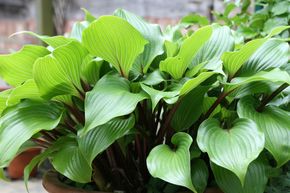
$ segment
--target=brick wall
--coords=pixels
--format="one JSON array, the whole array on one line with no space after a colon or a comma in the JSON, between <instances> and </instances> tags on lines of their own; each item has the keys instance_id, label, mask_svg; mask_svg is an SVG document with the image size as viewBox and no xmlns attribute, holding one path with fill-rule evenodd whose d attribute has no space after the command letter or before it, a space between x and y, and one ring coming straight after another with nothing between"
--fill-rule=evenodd
<instances>
[{"instance_id":1,"label":"brick wall","mask_svg":"<svg viewBox=\"0 0 290 193\"><path fill-rule=\"evenodd\" d=\"M86 8L96 16L111 14L116 8L123 8L142 16L154 23L158 23L164 26L168 24L176 24L180 18L190 13L195 12L209 17L211 3L214 2L214 4L218 9L222 8L222 0L64 0L68 2L65 10L65 17L66 19L64 27L65 31L70 31L71 28L74 21L83 19L83 12L79 9L82 7ZM26 30L36 32L36 23L35 2L36 0L0 0L0 53L7 53L13 50L17 50L23 45L29 43L36 43L35 39L26 35L18 35L11 38L7 37L16 32ZM8 4L10 4L10 9L8 5Z\"/></svg>"}]
</instances>

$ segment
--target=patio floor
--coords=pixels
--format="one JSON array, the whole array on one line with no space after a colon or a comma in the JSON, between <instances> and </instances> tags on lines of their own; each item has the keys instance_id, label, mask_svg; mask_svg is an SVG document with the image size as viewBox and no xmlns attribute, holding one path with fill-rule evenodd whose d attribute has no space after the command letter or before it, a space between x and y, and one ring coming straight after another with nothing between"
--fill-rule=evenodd
<instances>
[{"instance_id":1,"label":"patio floor","mask_svg":"<svg viewBox=\"0 0 290 193\"><path fill-rule=\"evenodd\" d=\"M3 181L0 180L0 193L27 193L25 187L24 183L22 180L16 181L7 182ZM42 186L42 183L40 179L31 179L29 182L29 189L30 193L47 193Z\"/></svg>"}]
</instances>

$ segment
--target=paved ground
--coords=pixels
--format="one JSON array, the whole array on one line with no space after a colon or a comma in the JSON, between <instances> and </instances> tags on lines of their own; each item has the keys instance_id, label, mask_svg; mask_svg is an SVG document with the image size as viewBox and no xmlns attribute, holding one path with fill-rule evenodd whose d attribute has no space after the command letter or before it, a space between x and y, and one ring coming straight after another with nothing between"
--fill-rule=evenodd
<instances>
[{"instance_id":1,"label":"paved ground","mask_svg":"<svg viewBox=\"0 0 290 193\"><path fill-rule=\"evenodd\" d=\"M25 186L23 181L19 181L5 182L0 180L0 193L26 193L26 191ZM37 179L31 179L29 183L29 189L30 193L47 193L43 188L41 182L41 180Z\"/></svg>"}]
</instances>

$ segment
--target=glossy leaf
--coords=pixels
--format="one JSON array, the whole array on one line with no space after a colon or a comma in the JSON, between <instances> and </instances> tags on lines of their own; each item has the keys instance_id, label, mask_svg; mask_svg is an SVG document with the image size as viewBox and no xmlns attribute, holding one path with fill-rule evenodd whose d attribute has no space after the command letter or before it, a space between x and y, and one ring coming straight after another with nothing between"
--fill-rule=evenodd
<instances>
[{"instance_id":1,"label":"glossy leaf","mask_svg":"<svg viewBox=\"0 0 290 193\"><path fill-rule=\"evenodd\" d=\"M251 119L256 122L259 128L265 135L265 141L266 139L265 147L274 157L277 162L277 166L279 167L286 163L286 162L290 160L290 140L288 140L290 137L290 116L289 112L283 110L277 107L273 106L267 106L262 112L258 112L254 109L258 106L258 101L250 97L246 97L248 98L243 98L239 101L238 105L238 109L237 111L240 117L243 117Z\"/></svg>"},{"instance_id":2,"label":"glossy leaf","mask_svg":"<svg viewBox=\"0 0 290 193\"><path fill-rule=\"evenodd\" d=\"M101 125L106 123L112 119L120 116L127 115L134 111L138 103L148 97L143 93L130 93L129 81L121 77L111 75L107 75L100 79L92 91L88 92L85 99L85 115L86 119L84 128L80 132L84 134L94 128Z\"/></svg>"},{"instance_id":3,"label":"glossy leaf","mask_svg":"<svg viewBox=\"0 0 290 193\"><path fill-rule=\"evenodd\" d=\"M20 102L21 99L27 99L40 100L44 100L42 99L41 99L39 91L36 84L35 84L34 80L30 79L31 80L28 80L23 84L17 87L12 90L11 91L7 99L6 104L8 106L14 105Z\"/></svg>"},{"instance_id":4,"label":"glossy leaf","mask_svg":"<svg viewBox=\"0 0 290 193\"><path fill-rule=\"evenodd\" d=\"M52 149L48 149L46 150L40 154L34 157L25 168L24 171L23 179L26 187L27 192L29 193L28 182L30 175L34 168L38 166L37 165L41 164L44 160L48 158L53 151Z\"/></svg>"},{"instance_id":5,"label":"glossy leaf","mask_svg":"<svg viewBox=\"0 0 290 193\"><path fill-rule=\"evenodd\" d=\"M218 120L211 118L203 122L200 126L198 130L197 138L197 142L199 147L203 152L207 152L211 161L216 164L229 170L236 174L243 185L244 182L248 166L252 161L256 159L264 147L265 140L264 135L258 128L256 124L252 120L248 119L237 119L233 124L232 128L226 130L221 128Z\"/></svg>"},{"instance_id":6,"label":"glossy leaf","mask_svg":"<svg viewBox=\"0 0 290 193\"><path fill-rule=\"evenodd\" d=\"M102 59L98 58L94 58L90 55L87 55L82 64L81 73L81 75L84 81L85 81L89 84L94 85L96 84L97 80L99 80L100 72L102 66L104 62Z\"/></svg>"},{"instance_id":7,"label":"glossy leaf","mask_svg":"<svg viewBox=\"0 0 290 193\"><path fill-rule=\"evenodd\" d=\"M253 40L242 46L240 50L232 52L225 52L222 57L223 64L225 69L226 69L229 74L230 77L233 77L246 61L265 43L273 36L278 34L283 31L289 28L288 26L282 26L280 27L274 28L271 32L267 37Z\"/></svg>"},{"instance_id":8,"label":"glossy leaf","mask_svg":"<svg viewBox=\"0 0 290 193\"><path fill-rule=\"evenodd\" d=\"M136 61L135 62L140 66L142 66L143 72L146 73L152 62L155 57L162 54L164 52L163 49L163 45L164 39L160 28L159 25L155 24L151 24L147 22L140 17L128 11L121 9L119 9L115 11L114 15L119 17L122 18L130 23L133 27L139 31L142 35L149 43L145 45L144 52L140 55L138 57Z\"/></svg>"},{"instance_id":9,"label":"glossy leaf","mask_svg":"<svg viewBox=\"0 0 290 193\"><path fill-rule=\"evenodd\" d=\"M87 55L87 51L77 41L73 41L63 46L59 47L52 52L52 54L37 60L34 67L34 78L37 85L42 96L49 99L55 96L68 94L72 95L79 96L78 90L82 90L80 81L81 73L81 65L85 56Z\"/></svg>"},{"instance_id":10,"label":"glossy leaf","mask_svg":"<svg viewBox=\"0 0 290 193\"><path fill-rule=\"evenodd\" d=\"M157 90L148 86L141 84L141 87L150 97L152 105L152 110L153 112L155 108L158 103L161 99L165 99L164 100L173 98L178 96L179 92L180 91L163 91Z\"/></svg>"},{"instance_id":11,"label":"glossy leaf","mask_svg":"<svg viewBox=\"0 0 290 193\"><path fill-rule=\"evenodd\" d=\"M203 72L198 75L198 76L188 80L189 81L186 81L184 85L182 87L180 91L180 95L185 95L198 86L203 82L214 74L216 74L216 72Z\"/></svg>"},{"instance_id":12,"label":"glossy leaf","mask_svg":"<svg viewBox=\"0 0 290 193\"><path fill-rule=\"evenodd\" d=\"M208 91L208 87L197 87L182 98L180 103L171 121L171 125L174 130L177 131L183 131L189 128L199 117L202 113L202 109L204 94Z\"/></svg>"},{"instance_id":13,"label":"glossy leaf","mask_svg":"<svg viewBox=\"0 0 290 193\"><path fill-rule=\"evenodd\" d=\"M177 185L186 187L191 190L195 193L197 192L191 181L190 164L190 154L189 149L192 142L192 138L186 133L179 132L174 135L171 140L172 144L176 145L176 149L173 150L165 144L159 145L153 148L147 158L147 167L149 172L153 177L158 178L170 183Z\"/></svg>"},{"instance_id":14,"label":"glossy leaf","mask_svg":"<svg viewBox=\"0 0 290 193\"><path fill-rule=\"evenodd\" d=\"M22 31L12 34L14 35L23 34L27 34L35 37L44 42L48 45L55 49L56 48L60 46L64 45L72 41L72 39L64 37L65 36L53 36L39 35L33 32L29 31Z\"/></svg>"},{"instance_id":15,"label":"glossy leaf","mask_svg":"<svg viewBox=\"0 0 290 193\"><path fill-rule=\"evenodd\" d=\"M232 193L234 189L235 193L264 193L265 188L268 180L267 175L267 164L263 161L259 159L254 161L249 165L247 173L245 177L245 181L244 185L241 184L237 176L232 172L228 170L213 163L211 163L211 167L215 177L217 183L224 193Z\"/></svg>"},{"instance_id":16,"label":"glossy leaf","mask_svg":"<svg viewBox=\"0 0 290 193\"><path fill-rule=\"evenodd\" d=\"M26 45L19 51L11 54L5 55L0 55L0 75L6 82L12 86L18 86L20 85L27 80L33 78L33 75L32 75L34 63L37 59L46 55L50 52L45 48L41 46L31 45Z\"/></svg>"},{"instance_id":17,"label":"glossy leaf","mask_svg":"<svg viewBox=\"0 0 290 193\"><path fill-rule=\"evenodd\" d=\"M285 71L281 70L278 68L277 68L270 71L261 71L251 76L247 77L237 77L233 79L232 80L230 83L226 83L226 90L232 90L239 87L249 83L260 81L268 81L276 83L286 83L290 84L290 75Z\"/></svg>"},{"instance_id":18,"label":"glossy leaf","mask_svg":"<svg viewBox=\"0 0 290 193\"><path fill-rule=\"evenodd\" d=\"M155 71L149 74L148 75L145 79L145 80L142 81L143 84L151 86L159 84L162 82L166 81L165 80L160 71L158 70Z\"/></svg>"},{"instance_id":19,"label":"glossy leaf","mask_svg":"<svg viewBox=\"0 0 290 193\"><path fill-rule=\"evenodd\" d=\"M287 64L288 60L288 53L289 47L288 43L284 42L280 40L273 39L266 42L260 47L257 50L241 68L239 72L239 76L249 76L263 70L264 71L274 68L277 68Z\"/></svg>"},{"instance_id":20,"label":"glossy leaf","mask_svg":"<svg viewBox=\"0 0 290 193\"><path fill-rule=\"evenodd\" d=\"M202 47L198 52L191 63L189 67L191 69L202 63L205 64L203 68L210 70L218 71L222 72L223 71L218 69L222 68L221 58L221 55L225 52L233 50L234 46L234 40L233 36L229 27L225 26L213 25L213 30L212 34L210 38Z\"/></svg>"},{"instance_id":21,"label":"glossy leaf","mask_svg":"<svg viewBox=\"0 0 290 193\"><path fill-rule=\"evenodd\" d=\"M17 153L22 144L32 137L33 135L42 130L50 130L57 126L62 116L63 110L62 106L55 102L40 102L26 101L15 106L11 107L0 119L0 150L1 154L0 159L0 167L5 167L10 161Z\"/></svg>"},{"instance_id":22,"label":"glossy leaf","mask_svg":"<svg viewBox=\"0 0 290 193\"><path fill-rule=\"evenodd\" d=\"M212 26L208 26L201 28L198 30L192 35L184 40L182 44L178 54L177 55L173 57L169 57L160 63L160 70L163 71L167 72L175 79L180 79L183 75L194 57L197 53L200 48L208 41L212 34Z\"/></svg>"},{"instance_id":23,"label":"glossy leaf","mask_svg":"<svg viewBox=\"0 0 290 193\"><path fill-rule=\"evenodd\" d=\"M101 125L95 128L90 131L85 135L79 139L78 138L79 147L82 153L90 165L92 163L95 157L106 149L119 138L125 135L129 132L129 130L133 128L135 122L135 118L132 114L130 117L126 119L120 118L116 118L103 125Z\"/></svg>"},{"instance_id":24,"label":"glossy leaf","mask_svg":"<svg viewBox=\"0 0 290 193\"><path fill-rule=\"evenodd\" d=\"M80 150L75 136L67 136L62 138L60 138L58 142L57 140L57 146L55 143L56 152L52 154L52 164L55 169L60 173L72 180L81 183L86 183L91 182L92 168Z\"/></svg>"},{"instance_id":25,"label":"glossy leaf","mask_svg":"<svg viewBox=\"0 0 290 193\"><path fill-rule=\"evenodd\" d=\"M98 19L90 24L88 28L83 31L82 41L85 46L89 51L90 53L103 59L109 62L118 70L121 75L128 77L129 73L134 62L138 55L142 53L144 49L144 44L148 43L137 30L133 27L126 21L118 17L114 16L103 16Z\"/></svg>"},{"instance_id":26,"label":"glossy leaf","mask_svg":"<svg viewBox=\"0 0 290 193\"><path fill-rule=\"evenodd\" d=\"M196 187L197 192L200 193L204 193L205 190L207 186L208 176L209 178L209 173L208 168L205 162L201 159L197 159L192 162L191 173L192 180L194 187Z\"/></svg>"}]
</instances>

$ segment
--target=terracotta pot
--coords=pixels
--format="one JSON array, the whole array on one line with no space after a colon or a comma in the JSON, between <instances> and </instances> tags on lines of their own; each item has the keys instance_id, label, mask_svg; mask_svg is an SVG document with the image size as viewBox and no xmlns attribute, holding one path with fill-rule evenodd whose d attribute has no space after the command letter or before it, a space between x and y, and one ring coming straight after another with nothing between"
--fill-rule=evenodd
<instances>
[{"instance_id":1,"label":"terracotta pot","mask_svg":"<svg viewBox=\"0 0 290 193\"><path fill-rule=\"evenodd\" d=\"M41 152L41 149L37 148L32 148L21 153L12 160L9 165L7 169L8 175L11 179L18 179L23 177L25 167L29 164L31 160ZM35 176L37 171L36 168L31 172L31 175L29 176Z\"/></svg>"},{"instance_id":2,"label":"terracotta pot","mask_svg":"<svg viewBox=\"0 0 290 193\"><path fill-rule=\"evenodd\" d=\"M61 182L58 178L58 174L55 172L49 171L44 175L42 183L43 187L45 188L48 193L109 193L109 192L91 191L87 191L82 189L69 186Z\"/></svg>"}]
</instances>

